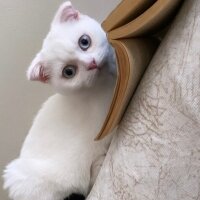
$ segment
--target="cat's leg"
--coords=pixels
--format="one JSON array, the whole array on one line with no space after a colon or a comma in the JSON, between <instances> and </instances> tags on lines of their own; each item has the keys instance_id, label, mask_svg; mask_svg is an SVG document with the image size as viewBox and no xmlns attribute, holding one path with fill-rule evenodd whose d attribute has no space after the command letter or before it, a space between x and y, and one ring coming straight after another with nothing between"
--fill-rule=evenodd
<instances>
[{"instance_id":1,"label":"cat's leg","mask_svg":"<svg viewBox=\"0 0 200 200\"><path fill-rule=\"evenodd\" d=\"M115 134L118 127L116 127L110 134L105 137L107 138L104 138L101 144L100 143L101 147L105 147L103 148L101 148L99 155L93 162L91 166L90 173L90 182L89 186L90 190L94 184L95 181L101 168L104 161L106 155L114 134Z\"/></svg>"},{"instance_id":2,"label":"cat's leg","mask_svg":"<svg viewBox=\"0 0 200 200\"><path fill-rule=\"evenodd\" d=\"M35 162L27 160L21 159L17 159L10 163L6 168L3 175L4 179L4 188L9 190L9 195L11 199L16 200L63 200L65 196L63 194L60 187L47 180L45 176L44 177L40 175L37 173L38 169L34 168L34 167L38 166L37 161Z\"/></svg>"},{"instance_id":3,"label":"cat's leg","mask_svg":"<svg viewBox=\"0 0 200 200\"><path fill-rule=\"evenodd\" d=\"M91 176L90 181L90 190L94 184L95 181L101 168L106 155L107 154L102 154L104 155L101 155L95 159L93 163L92 164L90 172Z\"/></svg>"}]
</instances>

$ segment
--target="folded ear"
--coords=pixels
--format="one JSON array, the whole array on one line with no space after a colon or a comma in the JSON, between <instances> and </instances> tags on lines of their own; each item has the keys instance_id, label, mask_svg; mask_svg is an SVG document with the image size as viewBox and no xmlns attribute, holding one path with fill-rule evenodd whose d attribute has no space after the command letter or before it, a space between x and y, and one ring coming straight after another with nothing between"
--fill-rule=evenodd
<instances>
[{"instance_id":1,"label":"folded ear","mask_svg":"<svg viewBox=\"0 0 200 200\"><path fill-rule=\"evenodd\" d=\"M74 20L78 19L79 15L79 12L75 9L74 8L71 3L70 1L67 1L61 5L58 10L56 14L52 23L53 24L62 23L66 22L70 20Z\"/></svg>"},{"instance_id":2,"label":"folded ear","mask_svg":"<svg viewBox=\"0 0 200 200\"><path fill-rule=\"evenodd\" d=\"M40 59L40 55L38 54L32 62L27 71L27 76L28 80L35 81L39 81L45 83L47 83L50 78L49 74L48 74L47 70L44 65Z\"/></svg>"}]
</instances>

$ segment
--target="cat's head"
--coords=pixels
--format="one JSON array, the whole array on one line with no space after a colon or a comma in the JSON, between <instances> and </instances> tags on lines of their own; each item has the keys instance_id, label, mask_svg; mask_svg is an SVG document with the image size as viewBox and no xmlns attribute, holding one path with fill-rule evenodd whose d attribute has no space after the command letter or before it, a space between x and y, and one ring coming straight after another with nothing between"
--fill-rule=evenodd
<instances>
[{"instance_id":1,"label":"cat's head","mask_svg":"<svg viewBox=\"0 0 200 200\"><path fill-rule=\"evenodd\" d=\"M111 47L108 43L105 32L102 29L99 23L87 16L82 14L73 7L69 1L67 1L60 6L52 22L50 31L44 41L41 51L36 56L32 62L27 72L28 80L37 80L46 83L50 83L59 92L64 93L70 89L75 89L88 88L92 86L100 76L108 56Z\"/></svg>"}]
</instances>

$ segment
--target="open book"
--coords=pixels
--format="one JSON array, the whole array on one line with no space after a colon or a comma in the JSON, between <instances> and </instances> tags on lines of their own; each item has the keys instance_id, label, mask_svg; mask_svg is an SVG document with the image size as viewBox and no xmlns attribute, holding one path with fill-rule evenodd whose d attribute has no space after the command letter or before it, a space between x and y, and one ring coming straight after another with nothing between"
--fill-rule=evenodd
<instances>
[{"instance_id":1,"label":"open book","mask_svg":"<svg viewBox=\"0 0 200 200\"><path fill-rule=\"evenodd\" d=\"M182 0L123 0L111 13L102 24L103 29L107 32L107 37L114 48L116 52L118 67L118 75L116 85L112 102L107 116L100 132L96 138L97 140L102 138L112 131L119 123L136 88L145 70L153 56L158 44L158 40L156 40L154 36L158 36L168 25L175 13Z\"/></svg>"}]
</instances>

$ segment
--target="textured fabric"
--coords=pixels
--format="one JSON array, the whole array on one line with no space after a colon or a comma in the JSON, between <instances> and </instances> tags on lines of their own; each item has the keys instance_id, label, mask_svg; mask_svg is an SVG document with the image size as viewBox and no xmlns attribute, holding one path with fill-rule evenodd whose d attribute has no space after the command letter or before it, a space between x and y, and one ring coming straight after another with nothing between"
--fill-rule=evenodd
<instances>
[{"instance_id":1,"label":"textured fabric","mask_svg":"<svg viewBox=\"0 0 200 200\"><path fill-rule=\"evenodd\" d=\"M113 140L105 161L95 184L87 200L200 200L200 0L186 0L174 22L153 59L135 95L130 104L118 131Z\"/></svg>"}]
</instances>

